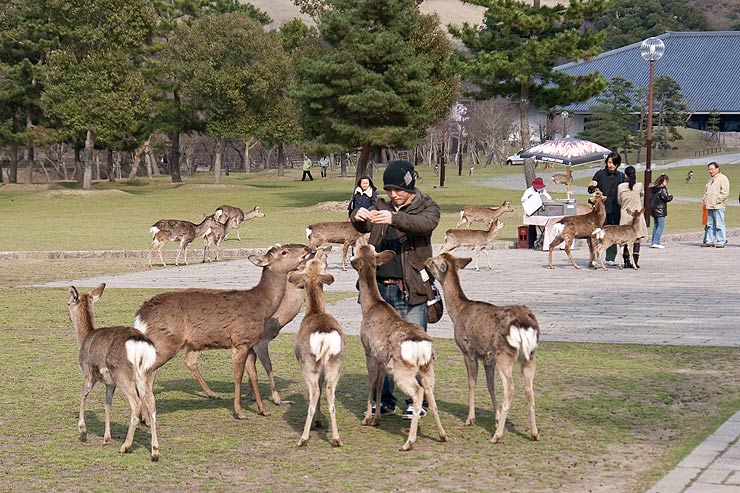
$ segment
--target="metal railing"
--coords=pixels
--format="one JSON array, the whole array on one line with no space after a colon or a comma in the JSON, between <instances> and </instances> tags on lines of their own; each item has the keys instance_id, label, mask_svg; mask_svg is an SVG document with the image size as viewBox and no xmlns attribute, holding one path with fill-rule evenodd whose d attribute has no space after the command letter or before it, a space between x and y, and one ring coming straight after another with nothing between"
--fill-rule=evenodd
<instances>
[{"instance_id":1,"label":"metal railing","mask_svg":"<svg viewBox=\"0 0 740 493\"><path fill-rule=\"evenodd\" d=\"M713 148L708 148L700 150L695 151L694 154L695 157L709 155L707 154L712 154L716 153L721 152L722 148L720 147L711 147Z\"/></svg>"}]
</instances>

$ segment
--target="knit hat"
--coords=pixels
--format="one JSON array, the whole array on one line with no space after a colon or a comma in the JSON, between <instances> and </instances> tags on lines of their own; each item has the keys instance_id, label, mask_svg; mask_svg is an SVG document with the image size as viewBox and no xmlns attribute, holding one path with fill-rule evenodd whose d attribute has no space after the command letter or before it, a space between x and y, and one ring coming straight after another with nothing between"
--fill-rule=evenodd
<instances>
[{"instance_id":1,"label":"knit hat","mask_svg":"<svg viewBox=\"0 0 740 493\"><path fill-rule=\"evenodd\" d=\"M541 177L537 177L532 181L532 185L535 190L540 190L546 187Z\"/></svg>"},{"instance_id":2,"label":"knit hat","mask_svg":"<svg viewBox=\"0 0 740 493\"><path fill-rule=\"evenodd\" d=\"M385 170L383 175L384 189L386 190L393 188L402 190L413 193L415 189L414 167L409 161L403 160L396 160L390 162Z\"/></svg>"}]
</instances>

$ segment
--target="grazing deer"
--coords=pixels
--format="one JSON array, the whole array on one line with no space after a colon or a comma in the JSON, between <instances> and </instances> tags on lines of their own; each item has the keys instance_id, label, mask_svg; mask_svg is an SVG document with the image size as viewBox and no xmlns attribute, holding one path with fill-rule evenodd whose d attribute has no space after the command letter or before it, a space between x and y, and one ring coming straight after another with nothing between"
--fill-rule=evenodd
<instances>
[{"instance_id":1,"label":"grazing deer","mask_svg":"<svg viewBox=\"0 0 740 493\"><path fill-rule=\"evenodd\" d=\"M487 230L474 230L452 229L446 231L444 239L444 245L440 253L449 252L460 246L466 246L475 250L475 270L479 272L479 266L478 262L481 251L485 253L487 257L489 270L492 270L490 258L487 250L493 248L493 242L497 236L498 232L504 227L504 223L500 222L498 219L494 219L489 225Z\"/></svg>"},{"instance_id":2,"label":"grazing deer","mask_svg":"<svg viewBox=\"0 0 740 493\"><path fill-rule=\"evenodd\" d=\"M158 253L163 266L166 266L162 253L162 249L168 241L179 241L175 265L179 265L180 254L184 254L185 265L188 265L187 258L187 246L197 237L202 236L208 228L215 225L217 221L211 216L206 216L201 223L197 224L187 221L181 220L163 219L156 222L150 229L152 236L152 242L149 252L149 267L152 268L152 252L156 250Z\"/></svg>"},{"instance_id":3,"label":"grazing deer","mask_svg":"<svg viewBox=\"0 0 740 493\"><path fill-rule=\"evenodd\" d=\"M260 206L255 206L252 210L246 213L238 207L226 205L221 205L216 209L215 216L221 224L226 224L230 218L233 222L231 230L237 230L237 239L241 242L240 233L240 223L256 218L266 217L259 207ZM224 237L225 240L228 235L228 230Z\"/></svg>"},{"instance_id":4,"label":"grazing deer","mask_svg":"<svg viewBox=\"0 0 740 493\"><path fill-rule=\"evenodd\" d=\"M360 336L365 352L369 383L367 406L363 425L379 426L382 406L377 405L373 415L372 402L380 403L383 380L386 373L390 374L398 388L411 397L413 402L413 412L407 440L399 450L406 451L411 450L417 438L418 423L424 397L426 397L435 421L441 442L447 441L447 437L440 421L434 393L435 378L433 364L435 356L432 339L419 325L405 321L390 304L383 300L378 289L376 278L376 266L390 261L395 255L391 250L376 254L373 246L360 237L355 247L355 255L350 264L359 273L359 299L363 315ZM418 374L421 385L416 380Z\"/></svg>"},{"instance_id":5,"label":"grazing deer","mask_svg":"<svg viewBox=\"0 0 740 493\"><path fill-rule=\"evenodd\" d=\"M687 184L691 183L693 178L694 174L693 170L689 170L686 177L686 184Z\"/></svg>"},{"instance_id":6,"label":"grazing deer","mask_svg":"<svg viewBox=\"0 0 740 493\"><path fill-rule=\"evenodd\" d=\"M87 437L85 418L85 400L96 383L100 381L104 383L106 388L105 407L105 427L103 443L108 445L111 441L110 424L110 413L114 392L117 386L128 400L131 408L131 416L127 433L124 443L120 449L121 454L130 451L136 428L141 417L151 428L151 461L157 461L159 457L159 446L156 431L156 407L153 392L154 371L153 366L157 355L152 341L133 327L109 327L95 329L93 305L102 295L106 285L102 283L90 293L80 294L74 286L69 287L70 298L68 304L69 317L75 328L80 348L79 353L79 365L83 375L78 426L81 441L85 441Z\"/></svg>"},{"instance_id":7,"label":"grazing deer","mask_svg":"<svg viewBox=\"0 0 740 493\"><path fill-rule=\"evenodd\" d=\"M550 162L545 162L543 169L543 171L550 171L554 169L554 163Z\"/></svg>"},{"instance_id":8,"label":"grazing deer","mask_svg":"<svg viewBox=\"0 0 740 493\"><path fill-rule=\"evenodd\" d=\"M241 405L241 386L247 357L263 335L265 321L279 308L287 283L287 273L296 268L310 253L310 249L304 245L273 246L263 255L249 255L249 260L263 270L259 283L249 290L188 289L181 291L161 293L143 303L136 314L134 326L151 339L157 349L157 358L154 364L155 370L174 357L180 349L186 348L185 362L203 389L208 386L197 368L197 355L191 353L208 349L233 349L232 363L234 376L234 415L239 419L247 419ZM260 414L267 415L257 384L256 368L253 363L246 368Z\"/></svg>"},{"instance_id":9,"label":"grazing deer","mask_svg":"<svg viewBox=\"0 0 740 493\"><path fill-rule=\"evenodd\" d=\"M309 246L314 249L326 243L342 244L342 270L347 270L346 261L349 248L363 235L355 229L350 221L344 221L342 222L325 222L312 224L306 227L306 235L309 241Z\"/></svg>"},{"instance_id":10,"label":"grazing deer","mask_svg":"<svg viewBox=\"0 0 740 493\"><path fill-rule=\"evenodd\" d=\"M609 225L598 228L593 231L592 235L595 239L594 256L592 263L593 268L597 268L600 261L603 270L608 270L604 262L604 257L601 255L612 245L626 245L628 251L630 264L635 270L637 267L633 253L633 247L639 233L641 220L644 209L636 211L627 210L627 213L633 217L632 223L628 225ZM622 265L620 262L617 267L622 271Z\"/></svg>"},{"instance_id":11,"label":"grazing deer","mask_svg":"<svg viewBox=\"0 0 740 493\"><path fill-rule=\"evenodd\" d=\"M593 238L591 235L595 229L602 226L606 217L604 202L606 198L597 188L590 200L594 205L594 209L590 212L585 214L564 217L553 226L554 238L549 247L548 266L550 269L554 269L552 262L552 252L559 244L565 242L565 251L575 269L580 269L573 258L570 247L574 239L586 239L589 250L589 265L592 265L594 258L594 251Z\"/></svg>"},{"instance_id":12,"label":"grazing deer","mask_svg":"<svg viewBox=\"0 0 740 493\"><path fill-rule=\"evenodd\" d=\"M508 413L513 401L514 384L512 374L514 364L519 361L524 379L525 393L529 409L530 435L533 440L538 440L539 434L535 418L535 405L533 384L536 368L535 353L541 330L534 314L526 305L497 306L489 303L467 299L462 289L458 271L471 262L470 258L458 258L448 253L443 253L424 262L434 277L441 282L449 313L454 325L454 338L463 355L467 371L469 392L469 410L465 425L472 425L475 421L475 391L478 369L478 359L482 360L485 370L487 384L497 425L491 442L496 443L502 438ZM502 382L504 398L501 408L497 406L494 388L494 371L497 367Z\"/></svg>"},{"instance_id":13,"label":"grazing deer","mask_svg":"<svg viewBox=\"0 0 740 493\"><path fill-rule=\"evenodd\" d=\"M309 260L303 272L295 272L289 275L289 283L305 288L306 296L306 305L305 314L295 340L294 351L301 368L309 393L309 401L306 420L298 445L303 446L307 444L313 419L316 415L316 426L321 427L320 397L324 383L326 381L326 396L330 417L332 437L331 441L334 446L342 446L337 426L336 416L335 393L340 374L344 346L343 333L337 320L325 311L323 285L330 285L335 281L332 275L326 273L326 251L320 248L313 259Z\"/></svg>"},{"instance_id":14,"label":"grazing deer","mask_svg":"<svg viewBox=\"0 0 740 493\"><path fill-rule=\"evenodd\" d=\"M211 226L203 233L204 245L204 251L203 262L210 261L210 248L213 244L215 248L215 260L219 262L219 248L221 243L232 229L234 229L236 222L234 218L229 217L224 224L220 223L214 214L215 223Z\"/></svg>"},{"instance_id":15,"label":"grazing deer","mask_svg":"<svg viewBox=\"0 0 740 493\"><path fill-rule=\"evenodd\" d=\"M555 186L562 185L566 186L571 184L573 180L572 176L565 174L557 173L552 175L552 181Z\"/></svg>"},{"instance_id":16,"label":"grazing deer","mask_svg":"<svg viewBox=\"0 0 740 493\"><path fill-rule=\"evenodd\" d=\"M491 223L506 213L513 212L513 209L510 205L509 201L505 201L498 207L494 208L471 206L464 207L460 212L460 221L455 225L455 229L460 228L461 225L467 223L467 229L470 229L471 224L477 221L481 221L485 223L485 227L488 228Z\"/></svg>"}]
</instances>

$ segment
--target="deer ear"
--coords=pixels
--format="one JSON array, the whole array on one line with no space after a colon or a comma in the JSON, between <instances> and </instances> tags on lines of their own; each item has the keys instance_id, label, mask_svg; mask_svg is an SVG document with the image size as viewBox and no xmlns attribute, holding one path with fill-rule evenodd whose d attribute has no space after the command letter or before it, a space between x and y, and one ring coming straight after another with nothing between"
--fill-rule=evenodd
<instances>
[{"instance_id":1,"label":"deer ear","mask_svg":"<svg viewBox=\"0 0 740 493\"><path fill-rule=\"evenodd\" d=\"M299 288L305 288L305 274L297 272L292 272L288 277L288 281L292 284Z\"/></svg>"},{"instance_id":2,"label":"deer ear","mask_svg":"<svg viewBox=\"0 0 740 493\"><path fill-rule=\"evenodd\" d=\"M327 285L332 285L334 281L334 277L330 274L323 274L319 276L319 280L322 284Z\"/></svg>"},{"instance_id":3,"label":"deer ear","mask_svg":"<svg viewBox=\"0 0 740 493\"><path fill-rule=\"evenodd\" d=\"M390 261L395 257L395 253L391 251L387 250L376 255L376 266L382 265Z\"/></svg>"},{"instance_id":4,"label":"deer ear","mask_svg":"<svg viewBox=\"0 0 740 493\"><path fill-rule=\"evenodd\" d=\"M456 264L458 269L464 269L472 260L472 258L457 258L456 260Z\"/></svg>"},{"instance_id":5,"label":"deer ear","mask_svg":"<svg viewBox=\"0 0 740 493\"><path fill-rule=\"evenodd\" d=\"M247 257L253 264L259 267L266 267L269 263L269 262L265 256L251 255Z\"/></svg>"},{"instance_id":6,"label":"deer ear","mask_svg":"<svg viewBox=\"0 0 740 493\"><path fill-rule=\"evenodd\" d=\"M367 240L364 235L362 235L356 240L355 245L357 247L368 244Z\"/></svg>"},{"instance_id":7,"label":"deer ear","mask_svg":"<svg viewBox=\"0 0 740 493\"><path fill-rule=\"evenodd\" d=\"M70 302L75 304L79 302L79 293L77 289L73 286L70 286L69 290L70 298Z\"/></svg>"},{"instance_id":8,"label":"deer ear","mask_svg":"<svg viewBox=\"0 0 740 493\"><path fill-rule=\"evenodd\" d=\"M102 283L94 289L90 294L94 303L95 302L101 297L106 286L106 283Z\"/></svg>"},{"instance_id":9,"label":"deer ear","mask_svg":"<svg viewBox=\"0 0 740 493\"><path fill-rule=\"evenodd\" d=\"M321 248L321 250L323 250L325 255L327 255L331 252L332 248L332 245L328 245L326 246Z\"/></svg>"}]
</instances>

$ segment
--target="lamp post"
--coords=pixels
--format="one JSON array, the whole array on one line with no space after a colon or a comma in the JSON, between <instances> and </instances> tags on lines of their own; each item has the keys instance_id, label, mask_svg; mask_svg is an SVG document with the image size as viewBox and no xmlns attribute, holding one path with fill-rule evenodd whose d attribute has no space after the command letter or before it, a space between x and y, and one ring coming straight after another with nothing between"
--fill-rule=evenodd
<instances>
[{"instance_id":1,"label":"lamp post","mask_svg":"<svg viewBox=\"0 0 740 493\"><path fill-rule=\"evenodd\" d=\"M569 114L567 111L563 111L560 115L563 120L563 127L562 138L568 137L567 136L567 119L569 118Z\"/></svg>"},{"instance_id":2,"label":"lamp post","mask_svg":"<svg viewBox=\"0 0 740 493\"><path fill-rule=\"evenodd\" d=\"M654 63L663 56L665 49L664 41L656 37L650 37L643 41L640 47L640 53L642 58L649 61L650 67L649 78L648 107L646 137L646 164L644 181L646 192L644 196L644 212L647 225L649 226L650 222L650 192L649 185L652 181L651 156L652 158L652 132L653 98Z\"/></svg>"}]
</instances>

